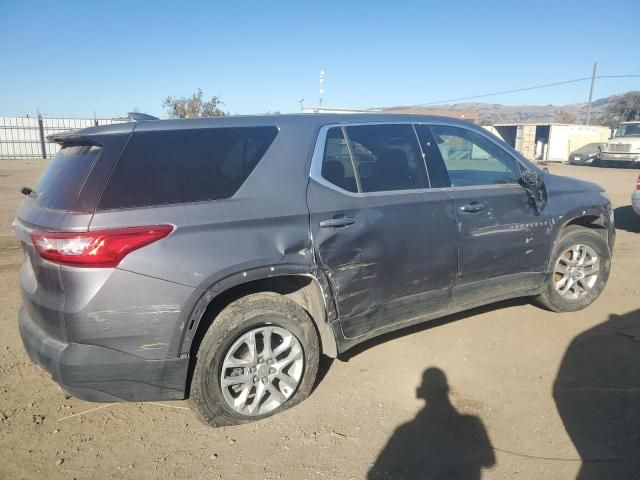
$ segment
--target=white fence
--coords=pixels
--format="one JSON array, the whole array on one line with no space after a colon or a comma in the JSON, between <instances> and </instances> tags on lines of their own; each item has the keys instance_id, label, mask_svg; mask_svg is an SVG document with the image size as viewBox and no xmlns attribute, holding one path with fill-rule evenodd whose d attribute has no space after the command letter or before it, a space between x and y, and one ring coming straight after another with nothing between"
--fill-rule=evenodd
<instances>
[{"instance_id":1,"label":"white fence","mask_svg":"<svg viewBox=\"0 0 640 480\"><path fill-rule=\"evenodd\" d=\"M47 141L46 136L68 130L84 128L99 125L106 125L130 121L122 118L112 119L64 118L31 117L0 117L0 159L17 158L50 158L60 149L59 145Z\"/></svg>"}]
</instances>

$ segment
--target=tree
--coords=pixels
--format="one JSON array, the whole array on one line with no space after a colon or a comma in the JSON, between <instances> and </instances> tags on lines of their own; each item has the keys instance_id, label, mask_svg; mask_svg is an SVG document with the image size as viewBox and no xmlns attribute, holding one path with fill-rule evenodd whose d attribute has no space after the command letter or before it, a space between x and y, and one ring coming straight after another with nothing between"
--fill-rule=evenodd
<instances>
[{"instance_id":1,"label":"tree","mask_svg":"<svg viewBox=\"0 0 640 480\"><path fill-rule=\"evenodd\" d=\"M199 87L196 93L189 98L183 97L175 97L167 96L162 105L167 111L170 117L179 118L188 118L209 117L226 116L225 112L219 108L223 103L218 96L214 96L208 101L203 100L203 92Z\"/></svg>"},{"instance_id":2,"label":"tree","mask_svg":"<svg viewBox=\"0 0 640 480\"><path fill-rule=\"evenodd\" d=\"M572 124L576 122L577 118L576 115L573 114L565 110L561 110L558 115L558 121L562 123Z\"/></svg>"},{"instance_id":3,"label":"tree","mask_svg":"<svg viewBox=\"0 0 640 480\"><path fill-rule=\"evenodd\" d=\"M619 122L628 121L640 120L640 91L633 91L614 97L607 107L607 114L618 119Z\"/></svg>"}]
</instances>

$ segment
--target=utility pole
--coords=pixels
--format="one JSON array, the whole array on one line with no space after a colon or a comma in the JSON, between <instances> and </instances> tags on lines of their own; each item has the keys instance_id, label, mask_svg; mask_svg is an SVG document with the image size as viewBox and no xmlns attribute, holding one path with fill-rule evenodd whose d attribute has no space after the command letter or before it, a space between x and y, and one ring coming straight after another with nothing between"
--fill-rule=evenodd
<instances>
[{"instance_id":1,"label":"utility pole","mask_svg":"<svg viewBox=\"0 0 640 480\"><path fill-rule=\"evenodd\" d=\"M592 103L592 98L596 76L597 62L595 62L593 66L593 69L590 90L588 104L587 114L586 121L586 125L590 124L591 109Z\"/></svg>"}]
</instances>

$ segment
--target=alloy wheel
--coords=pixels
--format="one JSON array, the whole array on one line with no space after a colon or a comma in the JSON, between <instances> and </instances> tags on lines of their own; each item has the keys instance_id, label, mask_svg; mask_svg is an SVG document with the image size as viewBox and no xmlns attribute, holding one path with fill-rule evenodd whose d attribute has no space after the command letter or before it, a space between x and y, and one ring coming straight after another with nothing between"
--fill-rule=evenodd
<instances>
[{"instance_id":1,"label":"alloy wheel","mask_svg":"<svg viewBox=\"0 0 640 480\"><path fill-rule=\"evenodd\" d=\"M220 384L224 399L230 408L241 414L249 416L256 416L268 413L285 403L295 392L301 380L304 368L304 358L302 346L297 338L286 329L272 325L264 325L247 331L237 338L225 354L220 375Z\"/></svg>"},{"instance_id":2,"label":"alloy wheel","mask_svg":"<svg viewBox=\"0 0 640 480\"><path fill-rule=\"evenodd\" d=\"M582 244L576 244L563 252L559 257L555 264L553 276L555 289L561 296L571 299L577 299L582 297L592 290L596 283L599 275L600 260L594 249L588 245Z\"/></svg>"}]
</instances>

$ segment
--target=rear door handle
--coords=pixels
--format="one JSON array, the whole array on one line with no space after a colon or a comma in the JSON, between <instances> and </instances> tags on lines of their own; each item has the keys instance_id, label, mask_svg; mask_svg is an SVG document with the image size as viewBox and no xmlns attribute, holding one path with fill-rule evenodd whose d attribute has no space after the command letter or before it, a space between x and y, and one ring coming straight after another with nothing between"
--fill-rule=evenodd
<instances>
[{"instance_id":1,"label":"rear door handle","mask_svg":"<svg viewBox=\"0 0 640 480\"><path fill-rule=\"evenodd\" d=\"M319 224L321 228L335 228L344 227L355 223L355 218L351 217L343 217L339 218L334 218L322 220Z\"/></svg>"},{"instance_id":2,"label":"rear door handle","mask_svg":"<svg viewBox=\"0 0 640 480\"><path fill-rule=\"evenodd\" d=\"M479 202L474 201L469 204L461 206L460 209L462 212L469 213L477 213L483 210L484 206Z\"/></svg>"}]
</instances>

